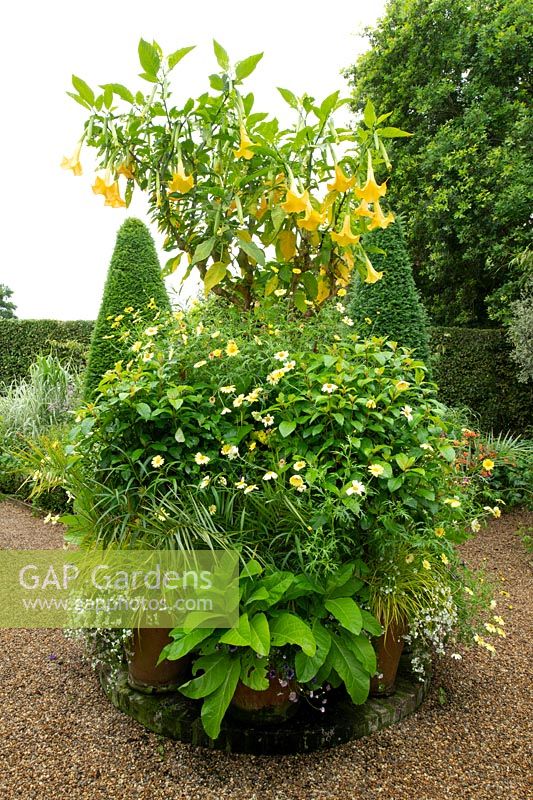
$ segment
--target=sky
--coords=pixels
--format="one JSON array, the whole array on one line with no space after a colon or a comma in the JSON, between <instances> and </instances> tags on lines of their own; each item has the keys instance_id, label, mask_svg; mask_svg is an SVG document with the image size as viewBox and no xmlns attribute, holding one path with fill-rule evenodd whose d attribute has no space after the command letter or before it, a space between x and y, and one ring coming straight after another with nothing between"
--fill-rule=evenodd
<instances>
[{"instance_id":1,"label":"sky","mask_svg":"<svg viewBox=\"0 0 533 800\"><path fill-rule=\"evenodd\" d=\"M159 235L147 218L145 199L136 191L129 209L111 209L90 191L94 178L90 152L82 152L83 176L77 177L59 167L62 157L71 155L82 131L85 111L67 96L73 72L94 87L107 82L124 83L129 89L146 91L147 83L139 78L138 39L157 40L165 53L193 44L197 47L174 69L173 89L178 96L194 97L208 88L207 75L218 70L211 43L214 37L227 49L233 62L262 51L265 57L244 86L256 96L255 108L284 118L290 111L274 87L283 86L300 95L306 92L321 100L336 89L347 95L348 88L340 73L368 45L362 34L365 26L374 24L383 12L385 0L331 0L326 4L304 0L270 0L265 5L244 0L186 0L94 0L84 4L63 0L22 0L4 4L0 16L3 38L0 54L2 113L0 132L3 188L2 231L0 238L0 283L11 287L18 318L96 319L118 228L129 215L148 223L164 264L169 256L161 251ZM179 285L174 275L167 284L171 291Z\"/></svg>"}]
</instances>

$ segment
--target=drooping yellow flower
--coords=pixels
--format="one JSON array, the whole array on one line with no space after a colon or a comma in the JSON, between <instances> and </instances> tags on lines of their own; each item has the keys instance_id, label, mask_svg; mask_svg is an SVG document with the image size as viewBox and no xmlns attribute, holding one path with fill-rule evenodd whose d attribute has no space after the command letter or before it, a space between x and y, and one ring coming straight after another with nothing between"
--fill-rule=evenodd
<instances>
[{"instance_id":1,"label":"drooping yellow flower","mask_svg":"<svg viewBox=\"0 0 533 800\"><path fill-rule=\"evenodd\" d=\"M368 151L367 181L362 188L355 187L355 192L358 197L368 203L374 203L378 201L380 197L384 196L386 192L386 182L380 185L376 184L370 151Z\"/></svg>"},{"instance_id":2,"label":"drooping yellow flower","mask_svg":"<svg viewBox=\"0 0 533 800\"><path fill-rule=\"evenodd\" d=\"M263 195L260 200L259 204L253 213L254 216L260 221L267 211L268 209L268 204L265 195Z\"/></svg>"},{"instance_id":3,"label":"drooping yellow flower","mask_svg":"<svg viewBox=\"0 0 533 800\"><path fill-rule=\"evenodd\" d=\"M384 215L382 210L378 201L376 201L374 205L374 211L373 215L368 227L369 230L377 229L378 228L385 229L393 222L395 218L392 212L388 212L386 216Z\"/></svg>"},{"instance_id":4,"label":"drooping yellow flower","mask_svg":"<svg viewBox=\"0 0 533 800\"><path fill-rule=\"evenodd\" d=\"M373 218L374 214L369 208L367 201L362 200L359 206L353 211L356 216L364 217Z\"/></svg>"},{"instance_id":5,"label":"drooping yellow flower","mask_svg":"<svg viewBox=\"0 0 533 800\"><path fill-rule=\"evenodd\" d=\"M76 177L82 175L82 167L79 159L81 150L81 141L76 148L73 154L70 158L64 157L61 162L61 168L71 170Z\"/></svg>"},{"instance_id":6,"label":"drooping yellow flower","mask_svg":"<svg viewBox=\"0 0 533 800\"><path fill-rule=\"evenodd\" d=\"M298 219L297 224L300 228L310 231L315 231L320 225L324 223L326 216L326 214L321 213L309 206L306 210L305 217Z\"/></svg>"},{"instance_id":7,"label":"drooping yellow flower","mask_svg":"<svg viewBox=\"0 0 533 800\"><path fill-rule=\"evenodd\" d=\"M173 172L172 180L168 182L168 188L170 192L176 192L181 194L185 194L193 188L194 184L194 177L192 174L186 175L181 158L178 163L177 171Z\"/></svg>"},{"instance_id":8,"label":"drooping yellow flower","mask_svg":"<svg viewBox=\"0 0 533 800\"><path fill-rule=\"evenodd\" d=\"M328 190L343 193L355 185L355 177L349 178L345 175L340 167L336 164L335 169L335 178L333 182L328 184L327 185Z\"/></svg>"},{"instance_id":9,"label":"drooping yellow flower","mask_svg":"<svg viewBox=\"0 0 533 800\"><path fill-rule=\"evenodd\" d=\"M116 170L117 175L121 175L125 177L129 180L134 179L134 175L132 170L130 166L124 161Z\"/></svg>"},{"instance_id":10,"label":"drooping yellow flower","mask_svg":"<svg viewBox=\"0 0 533 800\"><path fill-rule=\"evenodd\" d=\"M121 208L126 207L126 202L120 197L120 193L118 181L116 181L110 186L109 186L105 195L105 201L104 205L109 206L115 208Z\"/></svg>"},{"instance_id":11,"label":"drooping yellow flower","mask_svg":"<svg viewBox=\"0 0 533 800\"><path fill-rule=\"evenodd\" d=\"M365 261L367 269L367 274L365 278L364 282L369 284L373 284L381 280L383 276L383 272L379 272L375 270L369 258L365 255Z\"/></svg>"},{"instance_id":12,"label":"drooping yellow flower","mask_svg":"<svg viewBox=\"0 0 533 800\"><path fill-rule=\"evenodd\" d=\"M338 244L343 247L347 247L351 245L359 243L360 235L354 235L351 230L351 222L350 215L346 213L342 228L340 232L335 232L331 233L331 238Z\"/></svg>"},{"instance_id":13,"label":"drooping yellow flower","mask_svg":"<svg viewBox=\"0 0 533 800\"><path fill-rule=\"evenodd\" d=\"M241 123L240 128L240 144L238 149L234 151L234 156L236 159L243 158L247 160L251 159L254 155L253 151L248 148L254 144L250 139L246 130L244 123Z\"/></svg>"},{"instance_id":14,"label":"drooping yellow flower","mask_svg":"<svg viewBox=\"0 0 533 800\"><path fill-rule=\"evenodd\" d=\"M295 183L293 182L287 192L285 201L281 204L281 208L287 213L294 213L307 212L307 210L311 208L308 191L306 189L300 193L298 193Z\"/></svg>"},{"instance_id":15,"label":"drooping yellow flower","mask_svg":"<svg viewBox=\"0 0 533 800\"><path fill-rule=\"evenodd\" d=\"M93 193L102 195L106 198L111 185L107 182L106 178L104 178L97 176L94 183L91 188L92 188Z\"/></svg>"}]
</instances>

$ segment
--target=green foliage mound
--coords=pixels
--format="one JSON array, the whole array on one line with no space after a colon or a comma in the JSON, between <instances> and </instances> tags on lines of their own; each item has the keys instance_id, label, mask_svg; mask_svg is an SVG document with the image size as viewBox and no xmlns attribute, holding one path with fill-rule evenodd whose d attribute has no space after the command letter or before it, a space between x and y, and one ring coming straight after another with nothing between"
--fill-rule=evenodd
<instances>
[{"instance_id":1,"label":"green foliage mound","mask_svg":"<svg viewBox=\"0 0 533 800\"><path fill-rule=\"evenodd\" d=\"M119 230L108 273L101 305L92 338L88 361L84 393L87 398L94 394L104 373L126 354L128 347L122 346L116 337L110 338L114 321L128 308L143 311L153 298L155 307L164 310L170 310L170 304L161 273L161 269L153 240L147 227L142 221L128 217ZM153 309L148 313L153 319Z\"/></svg>"},{"instance_id":2,"label":"green foliage mound","mask_svg":"<svg viewBox=\"0 0 533 800\"><path fill-rule=\"evenodd\" d=\"M370 318L373 324L372 331L379 336L385 336L414 351L416 356L425 361L429 359L428 331L426 314L414 282L411 264L400 223L396 222L385 229L368 234L366 244L383 249L386 254L373 254L372 259L375 269L384 273L382 279L374 285L357 282L352 290L349 303L348 313L362 328L365 318Z\"/></svg>"}]
</instances>

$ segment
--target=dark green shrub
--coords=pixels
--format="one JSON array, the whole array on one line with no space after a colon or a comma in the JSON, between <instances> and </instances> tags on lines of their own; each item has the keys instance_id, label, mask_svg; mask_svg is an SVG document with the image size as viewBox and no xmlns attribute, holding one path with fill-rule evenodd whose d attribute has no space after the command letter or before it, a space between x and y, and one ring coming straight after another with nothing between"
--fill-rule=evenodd
<instances>
[{"instance_id":1,"label":"dark green shrub","mask_svg":"<svg viewBox=\"0 0 533 800\"><path fill-rule=\"evenodd\" d=\"M383 278L375 284L371 285L360 282L355 283L350 296L348 313L361 328L366 317L372 320L372 332L393 339L401 345L413 349L418 357L426 361L429 359L428 329L426 314L414 282L412 268L402 231L401 223L398 221L385 229L373 232L365 238L365 244L380 248L387 254L373 253L372 262L377 271L383 271Z\"/></svg>"},{"instance_id":2,"label":"dark green shrub","mask_svg":"<svg viewBox=\"0 0 533 800\"><path fill-rule=\"evenodd\" d=\"M28 377L31 365L37 360L39 355L46 355L51 353L59 358L61 362L75 371L85 368L88 350L94 323L89 321L24 320L14 319L0 319L0 383L5 388L13 382Z\"/></svg>"},{"instance_id":3,"label":"dark green shrub","mask_svg":"<svg viewBox=\"0 0 533 800\"><path fill-rule=\"evenodd\" d=\"M511 360L511 348L505 329L433 328L431 334L433 376L440 388L440 399L448 405L458 407L467 406L477 416L480 429L486 431L504 432L509 431L526 435L531 432L533 417L533 398L531 387L519 382L517 366Z\"/></svg>"},{"instance_id":4,"label":"dark green shrub","mask_svg":"<svg viewBox=\"0 0 533 800\"><path fill-rule=\"evenodd\" d=\"M125 309L130 307L147 313L147 318L155 313L146 306L153 298L158 309L170 309L170 304L161 273L161 269L153 240L147 227L142 221L128 217L119 230L108 273L99 314L94 329L89 354L84 393L87 398L94 394L104 373L126 354L124 347L116 338L107 338L113 333L112 326L115 317L124 313Z\"/></svg>"}]
</instances>

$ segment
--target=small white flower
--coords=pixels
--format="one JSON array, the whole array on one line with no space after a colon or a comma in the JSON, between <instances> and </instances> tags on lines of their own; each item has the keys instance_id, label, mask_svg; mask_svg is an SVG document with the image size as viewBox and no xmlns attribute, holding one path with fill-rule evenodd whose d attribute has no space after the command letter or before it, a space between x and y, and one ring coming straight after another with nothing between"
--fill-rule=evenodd
<instances>
[{"instance_id":1,"label":"small white flower","mask_svg":"<svg viewBox=\"0 0 533 800\"><path fill-rule=\"evenodd\" d=\"M245 489L247 486L247 484L243 476L238 482L235 483L235 487L239 489Z\"/></svg>"},{"instance_id":2,"label":"small white flower","mask_svg":"<svg viewBox=\"0 0 533 800\"><path fill-rule=\"evenodd\" d=\"M347 316L345 316L342 318L342 322L348 326L351 327L354 325L353 319Z\"/></svg>"},{"instance_id":3,"label":"small white flower","mask_svg":"<svg viewBox=\"0 0 533 800\"><path fill-rule=\"evenodd\" d=\"M240 407L243 403L245 398L245 394L239 394L233 401L233 406L236 407Z\"/></svg>"},{"instance_id":4,"label":"small white flower","mask_svg":"<svg viewBox=\"0 0 533 800\"><path fill-rule=\"evenodd\" d=\"M285 361L289 356L289 352L287 351L280 351L274 354L274 359L278 360L279 361Z\"/></svg>"},{"instance_id":5,"label":"small white flower","mask_svg":"<svg viewBox=\"0 0 533 800\"><path fill-rule=\"evenodd\" d=\"M281 297L287 294L287 289L281 288L274 290L274 294L278 297Z\"/></svg>"},{"instance_id":6,"label":"small white flower","mask_svg":"<svg viewBox=\"0 0 533 800\"><path fill-rule=\"evenodd\" d=\"M250 485L248 485L244 490L244 494L248 494L258 489L258 486L254 484Z\"/></svg>"},{"instance_id":7,"label":"small white flower","mask_svg":"<svg viewBox=\"0 0 533 800\"><path fill-rule=\"evenodd\" d=\"M406 417L406 418L409 422L413 420L412 408L408 405L405 405L401 410L401 414Z\"/></svg>"},{"instance_id":8,"label":"small white flower","mask_svg":"<svg viewBox=\"0 0 533 800\"><path fill-rule=\"evenodd\" d=\"M209 484L211 480L210 476L208 475L206 475L201 481L199 485L199 486L201 489L206 488Z\"/></svg>"},{"instance_id":9,"label":"small white flower","mask_svg":"<svg viewBox=\"0 0 533 800\"><path fill-rule=\"evenodd\" d=\"M273 425L275 420L274 421L274 417L270 414L266 414L261 420L265 428Z\"/></svg>"},{"instance_id":10,"label":"small white flower","mask_svg":"<svg viewBox=\"0 0 533 800\"><path fill-rule=\"evenodd\" d=\"M337 304L336 302L336 310L340 313L344 313L346 309L344 305L342 303L338 302Z\"/></svg>"},{"instance_id":11,"label":"small white flower","mask_svg":"<svg viewBox=\"0 0 533 800\"><path fill-rule=\"evenodd\" d=\"M420 444L420 448L429 452L433 452L434 449L431 444L427 443L428 442L424 442Z\"/></svg>"},{"instance_id":12,"label":"small white flower","mask_svg":"<svg viewBox=\"0 0 533 800\"><path fill-rule=\"evenodd\" d=\"M156 326L152 326L145 329L144 334L151 337L157 335L158 331L158 327Z\"/></svg>"},{"instance_id":13,"label":"small white flower","mask_svg":"<svg viewBox=\"0 0 533 800\"><path fill-rule=\"evenodd\" d=\"M336 391L338 388L337 384L331 383L324 383L321 388L322 392L331 394Z\"/></svg>"},{"instance_id":14,"label":"small white flower","mask_svg":"<svg viewBox=\"0 0 533 800\"><path fill-rule=\"evenodd\" d=\"M263 476L262 480L266 481L275 480L278 478L278 474L276 472L272 471L267 471Z\"/></svg>"},{"instance_id":15,"label":"small white flower","mask_svg":"<svg viewBox=\"0 0 533 800\"><path fill-rule=\"evenodd\" d=\"M229 394L235 391L236 388L235 385L228 385L220 387L220 392L224 394Z\"/></svg>"},{"instance_id":16,"label":"small white flower","mask_svg":"<svg viewBox=\"0 0 533 800\"><path fill-rule=\"evenodd\" d=\"M357 480L353 480L349 486L346 490L346 494L350 496L351 495L355 494L361 497L366 491L364 484Z\"/></svg>"},{"instance_id":17,"label":"small white flower","mask_svg":"<svg viewBox=\"0 0 533 800\"><path fill-rule=\"evenodd\" d=\"M225 415L226 414L231 413L231 409L227 407L225 407L220 411L221 415Z\"/></svg>"},{"instance_id":18,"label":"small white flower","mask_svg":"<svg viewBox=\"0 0 533 800\"><path fill-rule=\"evenodd\" d=\"M206 455L202 454L201 452L197 452L194 457L195 462L199 465L205 465L209 463L210 459L211 458Z\"/></svg>"}]
</instances>

